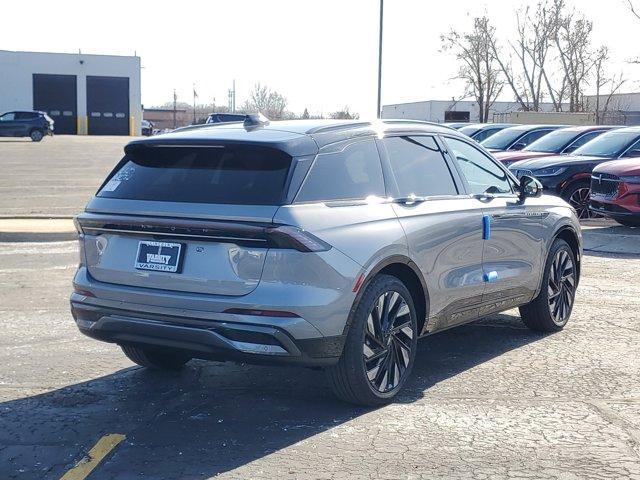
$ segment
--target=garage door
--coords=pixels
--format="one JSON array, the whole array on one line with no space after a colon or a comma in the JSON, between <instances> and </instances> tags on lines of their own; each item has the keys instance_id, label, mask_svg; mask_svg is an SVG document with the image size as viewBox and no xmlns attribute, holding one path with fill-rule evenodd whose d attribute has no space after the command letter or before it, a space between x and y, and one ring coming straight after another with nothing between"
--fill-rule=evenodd
<instances>
[{"instance_id":1,"label":"garage door","mask_svg":"<svg viewBox=\"0 0 640 480\"><path fill-rule=\"evenodd\" d=\"M77 80L75 75L65 75L33 74L33 110L44 111L55 121L54 130L55 134L77 134Z\"/></svg>"},{"instance_id":2,"label":"garage door","mask_svg":"<svg viewBox=\"0 0 640 480\"><path fill-rule=\"evenodd\" d=\"M129 79L124 77L87 76L87 99L88 133L92 135L129 135Z\"/></svg>"}]
</instances>

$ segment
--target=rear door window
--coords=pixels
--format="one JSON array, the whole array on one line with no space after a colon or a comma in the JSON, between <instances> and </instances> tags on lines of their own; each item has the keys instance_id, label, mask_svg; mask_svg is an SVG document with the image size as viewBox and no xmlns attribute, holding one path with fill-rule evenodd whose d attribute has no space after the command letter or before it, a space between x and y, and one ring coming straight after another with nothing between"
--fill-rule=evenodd
<instances>
[{"instance_id":1,"label":"rear door window","mask_svg":"<svg viewBox=\"0 0 640 480\"><path fill-rule=\"evenodd\" d=\"M161 146L153 147L141 146L126 155L113 174L102 187L96 196L110 198L178 202L228 204L267 205L279 205L283 203L285 183L292 160L290 156L276 149L252 146L213 146L209 147L177 146Z\"/></svg>"},{"instance_id":2,"label":"rear door window","mask_svg":"<svg viewBox=\"0 0 640 480\"><path fill-rule=\"evenodd\" d=\"M458 192L452 176L441 151L433 137L429 136L410 136L405 137L387 137L382 140L385 149L398 187L398 197L406 197L411 195L420 196L456 195Z\"/></svg>"},{"instance_id":3,"label":"rear door window","mask_svg":"<svg viewBox=\"0 0 640 480\"><path fill-rule=\"evenodd\" d=\"M363 199L369 196L385 196L384 181L381 164L377 148L373 139L369 139L346 145L342 148L339 147L327 153L318 154L296 198L296 202L306 202L340 200Z\"/></svg>"}]
</instances>

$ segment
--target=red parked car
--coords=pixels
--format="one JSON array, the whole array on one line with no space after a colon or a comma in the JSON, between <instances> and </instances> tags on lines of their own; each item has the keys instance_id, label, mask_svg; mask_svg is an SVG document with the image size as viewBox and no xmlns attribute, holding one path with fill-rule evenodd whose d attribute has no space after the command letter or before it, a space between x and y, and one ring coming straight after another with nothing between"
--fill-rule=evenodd
<instances>
[{"instance_id":1,"label":"red parked car","mask_svg":"<svg viewBox=\"0 0 640 480\"><path fill-rule=\"evenodd\" d=\"M551 132L538 139L519 151L509 151L497 152L493 154L495 158L499 160L507 166L514 162L527 159L547 156L557 154L565 154L570 153L602 133L617 127L600 125L598 126L575 126L559 129Z\"/></svg>"},{"instance_id":2,"label":"red parked car","mask_svg":"<svg viewBox=\"0 0 640 480\"><path fill-rule=\"evenodd\" d=\"M626 226L640 227L640 158L632 158L625 160L619 160L603 163L594 168L591 179L590 207L592 211L611 217L619 223Z\"/></svg>"}]
</instances>

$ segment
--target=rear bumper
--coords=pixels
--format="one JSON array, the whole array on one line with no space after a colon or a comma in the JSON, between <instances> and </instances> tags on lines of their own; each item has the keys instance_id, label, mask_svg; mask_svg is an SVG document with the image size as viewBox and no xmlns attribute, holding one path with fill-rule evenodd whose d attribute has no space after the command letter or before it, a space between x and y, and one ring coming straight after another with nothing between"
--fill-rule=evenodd
<instances>
[{"instance_id":1,"label":"rear bumper","mask_svg":"<svg viewBox=\"0 0 640 480\"><path fill-rule=\"evenodd\" d=\"M337 363L344 344L344 336L329 337L295 338L279 325L262 325L201 318L194 311L190 316L183 310L167 313L153 313L125 308L114 308L92 303L93 298L74 293L71 298L71 311L78 327L83 334L98 340L113 343L160 347L186 352L192 357L216 360L229 360L263 364L292 364L308 366L323 366Z\"/></svg>"}]
</instances>

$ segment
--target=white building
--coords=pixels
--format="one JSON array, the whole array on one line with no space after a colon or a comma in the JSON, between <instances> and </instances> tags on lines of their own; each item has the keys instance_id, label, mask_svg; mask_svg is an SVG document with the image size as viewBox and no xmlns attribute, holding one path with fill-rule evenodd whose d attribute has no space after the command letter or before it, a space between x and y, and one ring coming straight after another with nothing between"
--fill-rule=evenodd
<instances>
[{"instance_id":1,"label":"white building","mask_svg":"<svg viewBox=\"0 0 640 480\"><path fill-rule=\"evenodd\" d=\"M458 101L452 100L448 101L442 100L430 100L424 101L385 105L382 108L382 118L394 118L420 120L436 122L440 123L447 122L479 122L479 110L478 105L475 101L465 100ZM492 121L493 115L497 113L506 113L519 110L521 104L514 102L495 102L489 112L489 121ZM553 103L544 103L540 106L542 111L553 111Z\"/></svg>"},{"instance_id":2,"label":"white building","mask_svg":"<svg viewBox=\"0 0 640 480\"><path fill-rule=\"evenodd\" d=\"M22 52L0 51L0 113L13 110L37 110L47 112L55 122L55 134L140 135L140 123L142 116L140 68L140 58L136 56L125 56Z\"/></svg>"}]
</instances>

